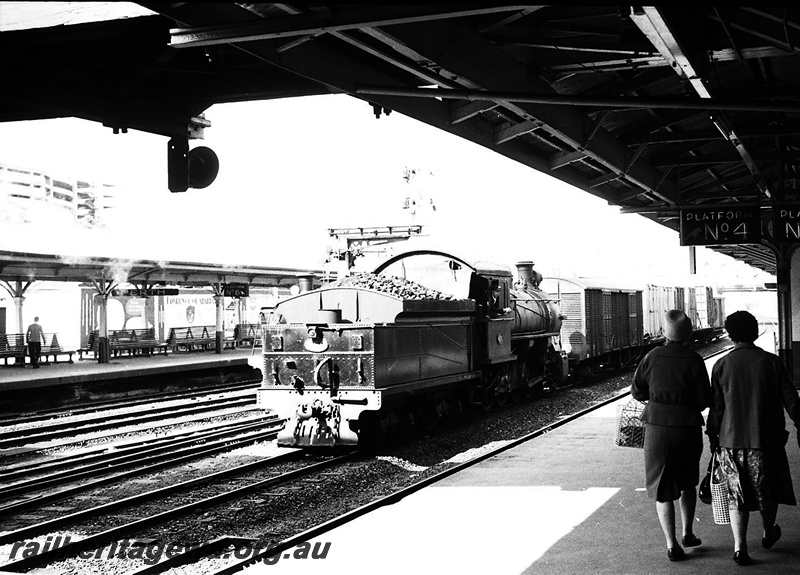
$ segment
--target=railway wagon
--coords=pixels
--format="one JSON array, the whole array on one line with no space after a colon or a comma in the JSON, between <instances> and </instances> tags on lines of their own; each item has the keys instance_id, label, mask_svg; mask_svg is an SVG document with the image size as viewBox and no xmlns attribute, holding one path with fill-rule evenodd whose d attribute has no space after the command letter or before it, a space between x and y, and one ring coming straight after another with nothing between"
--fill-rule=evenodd
<instances>
[{"instance_id":1,"label":"railway wagon","mask_svg":"<svg viewBox=\"0 0 800 575\"><path fill-rule=\"evenodd\" d=\"M559 302L563 316L560 343L575 369L590 373L605 364L620 366L636 361L645 351L663 342L665 312L671 309L679 309L685 312L694 326L693 341L701 343L710 341L724 332L724 299L713 295L713 288L706 286L679 286L648 283L641 287L603 278L547 278L540 286Z\"/></svg>"},{"instance_id":2,"label":"railway wagon","mask_svg":"<svg viewBox=\"0 0 800 575\"><path fill-rule=\"evenodd\" d=\"M403 418L432 417L478 404L488 408L514 397L529 397L549 380L563 378L567 372L567 356L552 346L560 327L560 317L554 301L537 287L539 278L528 261L518 265L520 279L514 284L511 270L491 264L472 262L445 253L427 250L398 255L369 273L347 277L321 289L305 292L263 310L263 353L250 364L262 371L263 381L257 392L258 406L275 411L286 422L278 437L278 445L306 447L352 446L381 434L388 427L404 427Z\"/></svg>"},{"instance_id":3,"label":"railway wagon","mask_svg":"<svg viewBox=\"0 0 800 575\"><path fill-rule=\"evenodd\" d=\"M720 335L724 332L725 309L723 298L714 296L712 287L706 286L696 286L694 290L695 303L694 316L690 316L694 327L694 332L693 336L694 340L701 343L710 341Z\"/></svg>"},{"instance_id":4,"label":"railway wagon","mask_svg":"<svg viewBox=\"0 0 800 575\"><path fill-rule=\"evenodd\" d=\"M724 331L725 307L723 298L715 296L713 288L709 286L673 286L648 284L645 293L644 306L645 324L644 328L645 339L656 340L663 340L665 313L671 309L679 309L685 312L690 319L694 328L693 335L693 341L700 343L706 343L721 335Z\"/></svg>"},{"instance_id":5,"label":"railway wagon","mask_svg":"<svg viewBox=\"0 0 800 575\"><path fill-rule=\"evenodd\" d=\"M559 303L562 315L561 334L561 346L572 364L590 372L606 363L625 364L636 359L645 343L644 290L615 283L611 280L555 278L545 278L540 287Z\"/></svg>"}]
</instances>

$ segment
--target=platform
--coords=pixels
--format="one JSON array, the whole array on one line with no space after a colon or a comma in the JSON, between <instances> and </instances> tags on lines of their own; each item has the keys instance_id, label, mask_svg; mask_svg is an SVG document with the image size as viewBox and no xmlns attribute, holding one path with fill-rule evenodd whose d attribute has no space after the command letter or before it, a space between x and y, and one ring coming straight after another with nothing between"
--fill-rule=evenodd
<instances>
[{"instance_id":1,"label":"platform","mask_svg":"<svg viewBox=\"0 0 800 575\"><path fill-rule=\"evenodd\" d=\"M613 443L616 409L618 401L483 461L418 492L311 540L312 545L331 543L325 559L282 558L272 565L256 564L242 571L248 575L283 573L300 574L321 572L380 575L442 573L459 574L614 575L671 574L694 575L735 572L760 573L786 573L800 570L800 509L781 505L777 516L784 536L770 551L761 548L761 516L751 513L748 543L753 564L742 569L733 562L733 540L730 526L714 524L711 506L698 502L694 532L704 541L700 547L686 549L687 560L669 563L653 501L645 493L642 449L616 447ZM800 452L793 433L787 448L796 492L800 497ZM700 467L704 473L709 457L707 443Z\"/></svg>"},{"instance_id":2,"label":"platform","mask_svg":"<svg viewBox=\"0 0 800 575\"><path fill-rule=\"evenodd\" d=\"M212 373L230 374L237 373L242 377L247 378L252 369L247 361L253 352L252 348L224 349L220 354L210 351L177 352L162 354L112 357L109 363L100 363L95 359L86 358L69 363L65 361L42 363L38 370L30 366L0 365L0 411L34 411L41 408L54 407L88 399L101 399L107 391L110 397L124 395L127 391L144 390L152 383L154 387L164 388L163 382L173 380L191 381L195 377L199 380L205 375ZM44 405L46 399L52 399L51 405ZM256 348L255 353L260 355L260 348Z\"/></svg>"},{"instance_id":3,"label":"platform","mask_svg":"<svg viewBox=\"0 0 800 575\"><path fill-rule=\"evenodd\" d=\"M24 388L28 389L56 384L65 384L104 379L115 379L150 374L222 367L234 365L247 365L247 359L253 351L249 349L227 349L219 354L212 351L178 352L165 354L161 353L148 356L123 356L112 358L109 363L102 364L95 359L87 358L69 363L65 361L42 363L40 369L33 369L28 363L24 368L14 365L0 366L0 391ZM255 353L261 353L258 348Z\"/></svg>"}]
</instances>

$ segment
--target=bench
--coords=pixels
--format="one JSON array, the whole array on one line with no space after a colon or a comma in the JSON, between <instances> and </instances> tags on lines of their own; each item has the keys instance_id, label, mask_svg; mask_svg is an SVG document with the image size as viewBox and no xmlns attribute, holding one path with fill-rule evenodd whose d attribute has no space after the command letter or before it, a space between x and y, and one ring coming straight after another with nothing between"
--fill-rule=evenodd
<instances>
[{"instance_id":1,"label":"bench","mask_svg":"<svg viewBox=\"0 0 800 575\"><path fill-rule=\"evenodd\" d=\"M155 328L145 328L147 329L136 330L136 337L141 351L146 354L151 355L155 352L163 352L166 356L168 347L166 343L162 342L156 337Z\"/></svg>"},{"instance_id":2,"label":"bench","mask_svg":"<svg viewBox=\"0 0 800 575\"><path fill-rule=\"evenodd\" d=\"M248 343L251 347L256 346L260 346L262 330L260 324L250 323L245 323L239 324L234 328L234 338L235 346L241 346Z\"/></svg>"},{"instance_id":3,"label":"bench","mask_svg":"<svg viewBox=\"0 0 800 575\"><path fill-rule=\"evenodd\" d=\"M177 351L182 348L187 351L192 351L196 349L208 350L210 346L216 346L216 330L215 326L192 326L188 327L171 327L166 345L174 351Z\"/></svg>"},{"instance_id":4,"label":"bench","mask_svg":"<svg viewBox=\"0 0 800 575\"><path fill-rule=\"evenodd\" d=\"M0 334L0 356L4 359L5 365L8 365L8 359L13 357L16 365L24 365L27 352L27 347L24 334ZM59 355L69 355L69 363L74 363L72 357L75 351L63 349L59 343L57 333L52 334L45 334L45 342L42 346L40 356L41 359L47 362L49 357L53 357L53 362L57 363Z\"/></svg>"},{"instance_id":5,"label":"bench","mask_svg":"<svg viewBox=\"0 0 800 575\"><path fill-rule=\"evenodd\" d=\"M155 335L155 327L129 330L108 330L109 351L115 358L125 352L130 356L140 353L144 355L152 355L154 351L163 351L166 355L168 345L159 341ZM99 331L91 331L86 347L78 349L79 359L83 359L83 354L90 352L97 358L99 351Z\"/></svg>"},{"instance_id":6,"label":"bench","mask_svg":"<svg viewBox=\"0 0 800 575\"><path fill-rule=\"evenodd\" d=\"M86 346L78 349L79 360L83 360L83 354L91 352L97 357L98 351L98 331L92 331L89 335L88 341Z\"/></svg>"},{"instance_id":7,"label":"bench","mask_svg":"<svg viewBox=\"0 0 800 575\"><path fill-rule=\"evenodd\" d=\"M25 334L0 334L0 356L4 359L5 365L8 365L8 358L15 358L15 364L20 364L24 365L26 348L25 339Z\"/></svg>"},{"instance_id":8,"label":"bench","mask_svg":"<svg viewBox=\"0 0 800 575\"><path fill-rule=\"evenodd\" d=\"M50 343L42 346L40 357L44 359L46 363L49 362L48 357L52 356L54 363L57 363L59 355L68 355L69 357L68 363L74 363L73 358L75 351L73 350L66 350L62 348L58 341L57 332L49 336L45 333L45 341Z\"/></svg>"},{"instance_id":9,"label":"bench","mask_svg":"<svg viewBox=\"0 0 800 575\"><path fill-rule=\"evenodd\" d=\"M216 349L216 326L190 326L188 327L175 327L171 328L168 336L166 346L175 351L182 349L187 351ZM223 348L229 347L235 350L236 346L235 335L231 336L223 335Z\"/></svg>"},{"instance_id":10,"label":"bench","mask_svg":"<svg viewBox=\"0 0 800 575\"><path fill-rule=\"evenodd\" d=\"M155 335L155 328L144 328L140 329L124 330L126 329L109 331L108 335L110 352L116 356L126 351L130 357L139 353L145 355L152 355L154 351L163 351L166 355L167 351L167 345L158 341Z\"/></svg>"}]
</instances>

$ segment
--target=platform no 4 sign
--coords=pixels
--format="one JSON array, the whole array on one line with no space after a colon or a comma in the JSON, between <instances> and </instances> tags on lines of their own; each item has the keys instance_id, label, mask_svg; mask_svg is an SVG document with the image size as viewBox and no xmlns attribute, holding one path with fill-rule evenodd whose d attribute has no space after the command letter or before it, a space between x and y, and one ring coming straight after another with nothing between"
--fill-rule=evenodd
<instances>
[{"instance_id":1,"label":"platform no 4 sign","mask_svg":"<svg viewBox=\"0 0 800 575\"><path fill-rule=\"evenodd\" d=\"M742 244L759 244L761 240L761 209L757 206L737 206L733 209L729 206L719 206L715 207L684 209L680 209L680 238L682 246L701 245Z\"/></svg>"}]
</instances>

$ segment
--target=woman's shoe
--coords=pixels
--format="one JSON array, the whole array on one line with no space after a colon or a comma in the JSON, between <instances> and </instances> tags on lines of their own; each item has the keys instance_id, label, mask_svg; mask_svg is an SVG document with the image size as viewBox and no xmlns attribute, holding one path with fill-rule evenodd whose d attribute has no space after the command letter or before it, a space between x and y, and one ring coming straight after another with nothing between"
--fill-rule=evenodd
<instances>
[{"instance_id":1,"label":"woman's shoe","mask_svg":"<svg viewBox=\"0 0 800 575\"><path fill-rule=\"evenodd\" d=\"M675 547L667 549L668 559L671 561L679 561L685 559L685 553L683 548L679 547Z\"/></svg>"},{"instance_id":2,"label":"woman's shoe","mask_svg":"<svg viewBox=\"0 0 800 575\"><path fill-rule=\"evenodd\" d=\"M775 534L775 538L766 537L762 537L762 547L765 549L770 549L781 537L781 530L779 525L775 524L773 528Z\"/></svg>"},{"instance_id":3,"label":"woman's shoe","mask_svg":"<svg viewBox=\"0 0 800 575\"><path fill-rule=\"evenodd\" d=\"M733 559L738 565L743 566L749 565L751 561L747 551L735 551Z\"/></svg>"},{"instance_id":4,"label":"woman's shoe","mask_svg":"<svg viewBox=\"0 0 800 575\"><path fill-rule=\"evenodd\" d=\"M693 534L688 534L682 538L682 543L684 547L693 547L701 545L702 542L700 538L697 537Z\"/></svg>"}]
</instances>

